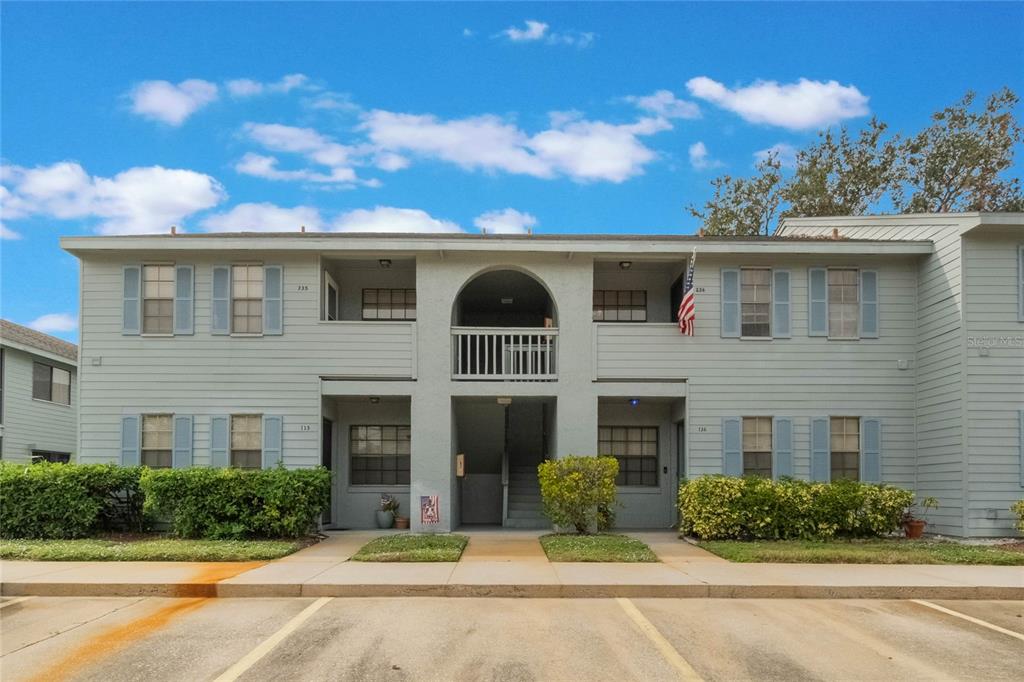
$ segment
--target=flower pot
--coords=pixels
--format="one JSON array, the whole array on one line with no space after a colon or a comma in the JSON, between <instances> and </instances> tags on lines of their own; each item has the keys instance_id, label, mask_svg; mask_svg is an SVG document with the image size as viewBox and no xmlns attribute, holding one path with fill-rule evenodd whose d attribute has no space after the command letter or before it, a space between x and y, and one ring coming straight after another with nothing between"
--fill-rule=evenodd
<instances>
[{"instance_id":1,"label":"flower pot","mask_svg":"<svg viewBox=\"0 0 1024 682\"><path fill-rule=\"evenodd\" d=\"M409 517L401 516L395 516L395 529L408 529L410 526L410 521Z\"/></svg>"},{"instance_id":2,"label":"flower pot","mask_svg":"<svg viewBox=\"0 0 1024 682\"><path fill-rule=\"evenodd\" d=\"M381 529L391 528L395 520L395 517L392 511L388 510L376 510L376 519L377 527Z\"/></svg>"},{"instance_id":3,"label":"flower pot","mask_svg":"<svg viewBox=\"0 0 1024 682\"><path fill-rule=\"evenodd\" d=\"M926 521L916 519L915 520L907 521L904 525L905 536L909 539L917 539L922 537L926 525Z\"/></svg>"}]
</instances>

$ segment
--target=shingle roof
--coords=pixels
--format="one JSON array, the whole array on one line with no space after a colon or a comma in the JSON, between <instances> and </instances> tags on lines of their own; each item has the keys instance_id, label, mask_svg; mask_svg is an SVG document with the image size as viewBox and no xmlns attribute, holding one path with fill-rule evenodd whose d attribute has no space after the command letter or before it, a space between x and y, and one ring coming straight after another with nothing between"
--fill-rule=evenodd
<instances>
[{"instance_id":1,"label":"shingle roof","mask_svg":"<svg viewBox=\"0 0 1024 682\"><path fill-rule=\"evenodd\" d=\"M6 341L48 352L68 359L77 362L78 354L78 349L76 345L46 334L9 321L0 319L0 341Z\"/></svg>"}]
</instances>

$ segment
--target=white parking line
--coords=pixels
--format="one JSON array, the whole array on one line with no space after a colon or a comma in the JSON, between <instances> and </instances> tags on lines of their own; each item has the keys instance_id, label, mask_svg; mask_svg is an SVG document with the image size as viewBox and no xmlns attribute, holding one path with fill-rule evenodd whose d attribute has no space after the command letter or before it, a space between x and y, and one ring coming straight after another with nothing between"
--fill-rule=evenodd
<instances>
[{"instance_id":1,"label":"white parking line","mask_svg":"<svg viewBox=\"0 0 1024 682\"><path fill-rule=\"evenodd\" d=\"M214 682L233 682L258 662L307 620L317 611L333 599L332 597L321 597L311 604L289 621L280 629L261 643L245 656L214 680Z\"/></svg>"},{"instance_id":2,"label":"white parking line","mask_svg":"<svg viewBox=\"0 0 1024 682\"><path fill-rule=\"evenodd\" d=\"M1018 633L974 617L944 607L927 601L922 600L912 599L912 602L938 611L967 621L1007 635L1020 640L1024 642L1024 634Z\"/></svg>"},{"instance_id":3,"label":"white parking line","mask_svg":"<svg viewBox=\"0 0 1024 682\"><path fill-rule=\"evenodd\" d=\"M628 598L617 598L616 600L622 608L638 627L652 642L664 658L679 672L681 679L697 682L701 682L702 678L696 671L679 653L671 644Z\"/></svg>"},{"instance_id":4,"label":"white parking line","mask_svg":"<svg viewBox=\"0 0 1024 682\"><path fill-rule=\"evenodd\" d=\"M33 598L33 596L24 596L20 597L14 598L0 602L0 610L8 606L22 602Z\"/></svg>"}]
</instances>

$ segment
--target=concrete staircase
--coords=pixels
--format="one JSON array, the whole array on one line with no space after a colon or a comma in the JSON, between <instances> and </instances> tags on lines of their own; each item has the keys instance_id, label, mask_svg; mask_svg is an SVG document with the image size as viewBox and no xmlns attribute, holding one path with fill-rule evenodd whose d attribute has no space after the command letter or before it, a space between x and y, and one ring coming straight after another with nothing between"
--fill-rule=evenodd
<instances>
[{"instance_id":1,"label":"concrete staircase","mask_svg":"<svg viewBox=\"0 0 1024 682\"><path fill-rule=\"evenodd\" d=\"M508 516L504 524L506 528L538 529L551 528L551 523L543 514L539 482L537 476L536 466L512 466L509 471L508 508Z\"/></svg>"}]
</instances>

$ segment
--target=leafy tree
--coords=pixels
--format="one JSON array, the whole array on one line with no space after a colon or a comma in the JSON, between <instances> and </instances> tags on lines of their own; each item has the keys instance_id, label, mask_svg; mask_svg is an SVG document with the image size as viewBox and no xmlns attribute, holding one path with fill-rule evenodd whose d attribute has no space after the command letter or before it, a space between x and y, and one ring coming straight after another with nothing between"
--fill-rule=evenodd
<instances>
[{"instance_id":1,"label":"leafy tree","mask_svg":"<svg viewBox=\"0 0 1024 682\"><path fill-rule=\"evenodd\" d=\"M1014 145L1021 141L1023 131L1011 111L1020 100L1010 89L1004 88L988 98L981 112L972 111L976 93L968 91L960 102L932 115L932 124L907 141L902 151L910 197L904 202L902 192L896 193L896 202L902 212L987 211L1020 210L1024 205L1019 179L1003 179L998 175L1013 164Z\"/></svg>"},{"instance_id":2,"label":"leafy tree","mask_svg":"<svg viewBox=\"0 0 1024 682\"><path fill-rule=\"evenodd\" d=\"M757 164L755 177L747 178L738 178L726 175L713 179L714 195L700 209L691 204L687 208L690 214L702 221L705 233L711 235L726 235L753 236L770 233L780 204L781 166L777 154L772 153Z\"/></svg>"},{"instance_id":3,"label":"leafy tree","mask_svg":"<svg viewBox=\"0 0 1024 682\"><path fill-rule=\"evenodd\" d=\"M790 205L781 216L828 216L861 215L882 198L887 191L894 188L898 179L899 144L897 139L883 140L887 125L873 118L854 140L844 126L836 136L831 130L819 134L819 142L798 153L794 174L781 190L781 198Z\"/></svg>"}]
</instances>

